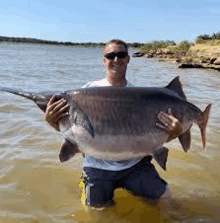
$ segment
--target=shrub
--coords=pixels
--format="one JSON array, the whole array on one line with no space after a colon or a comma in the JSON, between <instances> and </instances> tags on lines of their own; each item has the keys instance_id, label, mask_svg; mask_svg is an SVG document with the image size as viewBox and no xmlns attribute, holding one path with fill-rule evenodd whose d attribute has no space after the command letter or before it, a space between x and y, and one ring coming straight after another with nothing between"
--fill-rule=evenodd
<instances>
[{"instance_id":1,"label":"shrub","mask_svg":"<svg viewBox=\"0 0 220 223\"><path fill-rule=\"evenodd\" d=\"M220 32L216 32L218 33L213 33L212 38L213 39L220 39Z\"/></svg>"},{"instance_id":2,"label":"shrub","mask_svg":"<svg viewBox=\"0 0 220 223\"><path fill-rule=\"evenodd\" d=\"M186 40L183 40L185 41L181 41L178 45L178 47L180 50L187 51L188 51L190 47L192 44L190 43Z\"/></svg>"},{"instance_id":3,"label":"shrub","mask_svg":"<svg viewBox=\"0 0 220 223\"><path fill-rule=\"evenodd\" d=\"M149 53L150 51L154 53L155 52L159 49L161 48L165 48L172 45L176 45L177 44L173 41L168 40L166 41L153 41L145 44L141 47L141 51L145 53Z\"/></svg>"},{"instance_id":4,"label":"shrub","mask_svg":"<svg viewBox=\"0 0 220 223\"><path fill-rule=\"evenodd\" d=\"M198 44L205 43L207 41L218 39L220 39L220 32L216 32L218 33L213 33L212 35L204 34L205 35L200 35L197 37L195 42Z\"/></svg>"}]
</instances>

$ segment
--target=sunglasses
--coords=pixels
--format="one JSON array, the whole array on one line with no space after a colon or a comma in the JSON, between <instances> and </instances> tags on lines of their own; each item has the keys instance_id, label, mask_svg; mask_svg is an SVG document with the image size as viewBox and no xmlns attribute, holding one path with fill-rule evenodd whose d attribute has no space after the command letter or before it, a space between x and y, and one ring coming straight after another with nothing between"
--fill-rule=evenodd
<instances>
[{"instance_id":1,"label":"sunglasses","mask_svg":"<svg viewBox=\"0 0 220 223\"><path fill-rule=\"evenodd\" d=\"M128 57L128 52L120 52L116 53L114 52L110 52L112 53L108 53L104 55L104 57L110 60L114 60L115 58L116 57L120 59L122 59L126 57L127 55Z\"/></svg>"}]
</instances>

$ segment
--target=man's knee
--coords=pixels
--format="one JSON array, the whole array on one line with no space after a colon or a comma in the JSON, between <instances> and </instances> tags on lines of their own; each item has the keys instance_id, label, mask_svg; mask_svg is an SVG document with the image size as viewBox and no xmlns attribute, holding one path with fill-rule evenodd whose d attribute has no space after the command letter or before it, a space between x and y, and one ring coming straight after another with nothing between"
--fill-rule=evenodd
<instances>
[{"instance_id":1,"label":"man's knee","mask_svg":"<svg viewBox=\"0 0 220 223\"><path fill-rule=\"evenodd\" d=\"M98 181L90 182L82 180L80 183L81 193L81 200L83 204L87 206L100 208L103 207L107 207L113 205L114 205L113 196L114 188L112 183L110 182Z\"/></svg>"},{"instance_id":2,"label":"man's knee","mask_svg":"<svg viewBox=\"0 0 220 223\"><path fill-rule=\"evenodd\" d=\"M173 193L169 186L167 186L165 191L159 199L160 201L165 200L171 199L173 195Z\"/></svg>"}]
</instances>

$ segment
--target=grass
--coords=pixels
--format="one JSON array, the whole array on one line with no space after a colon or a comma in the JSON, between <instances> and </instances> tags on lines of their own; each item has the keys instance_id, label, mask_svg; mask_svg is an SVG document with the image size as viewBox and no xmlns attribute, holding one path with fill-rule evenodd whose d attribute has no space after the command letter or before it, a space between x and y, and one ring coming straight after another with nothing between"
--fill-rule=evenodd
<instances>
[{"instance_id":1,"label":"grass","mask_svg":"<svg viewBox=\"0 0 220 223\"><path fill-rule=\"evenodd\" d=\"M201 43L197 43L191 46L188 51L186 55L190 56L190 55L194 57L200 58L201 57L220 57L220 40L211 40Z\"/></svg>"}]
</instances>

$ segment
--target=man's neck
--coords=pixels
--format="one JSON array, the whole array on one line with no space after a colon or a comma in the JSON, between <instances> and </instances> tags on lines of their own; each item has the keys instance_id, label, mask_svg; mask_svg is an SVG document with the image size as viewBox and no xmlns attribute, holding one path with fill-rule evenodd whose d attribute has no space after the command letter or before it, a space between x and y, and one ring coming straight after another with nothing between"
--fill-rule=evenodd
<instances>
[{"instance_id":1,"label":"man's neck","mask_svg":"<svg viewBox=\"0 0 220 223\"><path fill-rule=\"evenodd\" d=\"M107 76L107 80L112 86L119 87L125 87L127 84L127 82L125 78L120 79L116 78L118 79L114 79L112 78Z\"/></svg>"}]
</instances>

